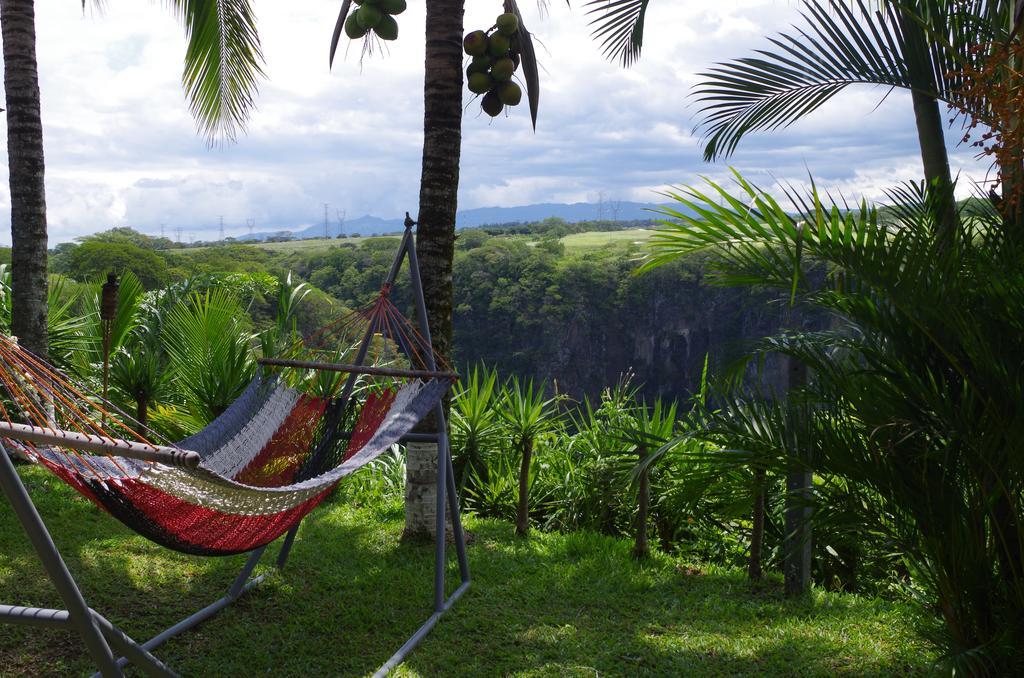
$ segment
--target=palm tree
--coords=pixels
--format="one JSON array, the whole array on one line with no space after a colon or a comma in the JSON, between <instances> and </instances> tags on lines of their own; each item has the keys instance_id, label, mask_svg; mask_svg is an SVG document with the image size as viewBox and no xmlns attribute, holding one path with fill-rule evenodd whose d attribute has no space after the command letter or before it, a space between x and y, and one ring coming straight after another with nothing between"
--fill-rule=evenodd
<instances>
[{"instance_id":1,"label":"palm tree","mask_svg":"<svg viewBox=\"0 0 1024 678\"><path fill-rule=\"evenodd\" d=\"M452 335L452 273L460 166L463 75L464 0L426 0L424 106L424 142L422 156L416 248L419 259L429 327L433 344L440 355L450 358ZM435 445L423 444L409 447L405 538L424 537L424 526L433 529L433 521L424 518L433 505L433 474L424 470L437 467L438 453ZM523 69L532 116L535 124L538 94L537 67L529 34L523 25L521 14L514 0L503 0L504 10L520 16ZM332 61L352 0L343 0L335 27L331 50ZM420 425L425 430L436 430L436 422L429 416Z\"/></svg>"},{"instance_id":2,"label":"palm tree","mask_svg":"<svg viewBox=\"0 0 1024 678\"><path fill-rule=\"evenodd\" d=\"M203 293L193 293L173 306L167 314L162 331L164 346L177 389L184 399L186 405L196 417L208 422L218 416L243 392L255 373L254 337L243 328L244 311L231 292L216 286Z\"/></svg>"},{"instance_id":3,"label":"palm tree","mask_svg":"<svg viewBox=\"0 0 1024 678\"><path fill-rule=\"evenodd\" d=\"M948 231L956 226L957 216L951 192L952 185L939 102L958 103L959 71L976 60L973 47L1009 39L1015 6L1011 0L974 0L964 3L941 0L883 0L876 12L861 0L849 5L839 0L804 0L806 27L770 39L775 49L712 67L697 88L697 97L702 106L706 160L730 156L741 138L751 131L784 127L808 115L849 85L870 84L909 90L912 98L925 177L929 183L944 186L946 199L937 202L940 227ZM587 3L605 55L628 66L640 57L644 23L650 0L593 0Z\"/></svg>"},{"instance_id":4,"label":"palm tree","mask_svg":"<svg viewBox=\"0 0 1024 678\"><path fill-rule=\"evenodd\" d=\"M36 50L34 0L1 0L0 5L0 31L3 39L4 81L7 110L7 139L11 204L12 265L12 308L11 331L27 349L42 357L47 357L47 234L42 131Z\"/></svg>"},{"instance_id":5,"label":"palm tree","mask_svg":"<svg viewBox=\"0 0 1024 678\"><path fill-rule=\"evenodd\" d=\"M11 201L13 317L11 330L30 351L42 356L47 356L47 232L42 129L35 29L34 0L0 0L0 29L3 39L4 81L8 118L8 154ZM181 20L188 36L183 83L200 131L210 142L234 138L252 107L261 71L262 58L253 15L248 0L222 0L214 3L197 0L173 0L168 3Z\"/></svg>"},{"instance_id":6,"label":"palm tree","mask_svg":"<svg viewBox=\"0 0 1024 678\"><path fill-rule=\"evenodd\" d=\"M557 412L552 406L557 398L545 398L545 388L543 384L535 388L533 380L523 384L516 376L503 387L498 412L512 438L513 446L520 455L520 465L516 525L515 533L520 536L528 535L529 528L529 498L531 465L537 437L554 426L557 420Z\"/></svg>"},{"instance_id":7,"label":"palm tree","mask_svg":"<svg viewBox=\"0 0 1024 678\"><path fill-rule=\"evenodd\" d=\"M484 454L487 445L492 441L497 428L497 414L495 408L497 397L497 374L495 369L479 366L472 369L462 381L462 387L453 395L451 413L452 440L459 452L453 462L455 477L460 493L464 492L471 478L486 484L488 477L488 469Z\"/></svg>"},{"instance_id":8,"label":"palm tree","mask_svg":"<svg viewBox=\"0 0 1024 678\"><path fill-rule=\"evenodd\" d=\"M647 463L651 452L667 442L673 435L676 426L677 403L665 404L658 398L651 409L644 403L638 406L633 414L635 429L625 432L634 446L633 452L637 455L638 463L636 477L637 501L637 513L634 543L632 553L634 557L641 560L649 557L650 551L648 540L648 518L650 506L650 478L651 466Z\"/></svg>"},{"instance_id":9,"label":"palm tree","mask_svg":"<svg viewBox=\"0 0 1024 678\"><path fill-rule=\"evenodd\" d=\"M796 358L816 376L786 401L772 402L732 396L702 424L703 435L723 448L711 456L721 469L759 464L782 474L801 467L865 490L865 503L852 507L845 524L852 534L885 534L945 623L945 650L957 673L1014 675L1022 669L1019 646L1024 638L1024 484L1019 431L1023 430L1020 330L1024 311L1024 289L1020 277L1024 246L993 206L965 221L952 235L936 233L934 210L927 205L928 189L901 190L894 224L883 222L868 204L852 210L826 203L818 196L786 196L800 206L797 214L786 210L773 197L737 176L738 193L711 183L708 189L683 188L672 196L688 209L666 211L665 229L654 237L651 265L698 252L709 260L713 277L722 284L772 287L837 317L836 326L820 332L788 332L764 341L756 353L775 352ZM824 278L805 274L813 267L826 272Z\"/></svg>"}]
</instances>

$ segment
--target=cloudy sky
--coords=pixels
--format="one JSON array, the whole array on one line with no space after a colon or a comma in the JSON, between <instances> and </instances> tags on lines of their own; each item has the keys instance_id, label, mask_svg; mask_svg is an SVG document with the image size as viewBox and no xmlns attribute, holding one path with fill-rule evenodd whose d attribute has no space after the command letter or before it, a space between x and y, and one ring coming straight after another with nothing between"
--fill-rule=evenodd
<instances>
[{"instance_id":1,"label":"cloudy sky","mask_svg":"<svg viewBox=\"0 0 1024 678\"><path fill-rule=\"evenodd\" d=\"M104 13L81 12L79 0L37 2L37 24L47 167L47 195L51 244L105 228L128 225L147 233L198 239L216 238L221 216L228 235L243 235L250 219L258 230L292 229L323 221L324 203L353 217L369 214L390 219L416 207L422 134L423 2L415 0L399 19L400 35L389 51L361 61L359 46L343 44L333 72L326 67L329 39L341 0L254 0L268 71L248 131L235 144L210 150L196 134L180 86L184 33L162 2L142 0L108 0ZM896 93L877 106L886 92L870 88L852 88L810 118L782 132L749 137L728 162L702 163L689 91L702 68L767 45L764 37L799 21L798 3L785 0L661 0L651 5L643 59L629 71L603 60L589 35L580 0L571 9L554 0L546 17L528 0L521 7L539 40L542 86L538 131L533 133L525 104L492 121L466 96L459 208L606 200L657 201L656 190L725 174L730 164L763 183L804 180L810 171L819 183L852 196L876 197L893 182L918 177L921 171L909 97ZM466 30L489 27L500 10L499 0L470 0L466 15ZM956 169L979 179L985 172L968 148L952 148ZM7 176L0 183L0 243L10 243Z\"/></svg>"}]
</instances>

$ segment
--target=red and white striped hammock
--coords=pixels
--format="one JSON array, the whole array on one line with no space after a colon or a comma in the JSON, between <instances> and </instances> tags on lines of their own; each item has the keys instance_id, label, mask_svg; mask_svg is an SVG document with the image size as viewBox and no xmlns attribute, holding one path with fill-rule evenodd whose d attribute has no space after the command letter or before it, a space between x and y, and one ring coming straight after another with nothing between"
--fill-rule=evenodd
<instances>
[{"instance_id":1,"label":"red and white striped hammock","mask_svg":"<svg viewBox=\"0 0 1024 678\"><path fill-rule=\"evenodd\" d=\"M176 443L161 443L153 432L140 433L126 417L113 417L108 404L73 384L69 379L7 338L0 335L0 382L8 397L0 402L0 435L26 456L41 463L83 495L138 533L173 550L200 555L226 555L249 551L269 543L296 525L332 491L339 481L392 447L434 408L450 387L453 374L420 370L417 358L431 349L383 294L374 304L303 346L302 358L331 338L334 347L355 328L363 336L362 345L401 346L414 369L389 371L413 376L401 384L363 383L364 397L352 398L356 366L340 399L335 397L340 380L329 397L315 397L289 384L282 374L261 373L232 405L199 433ZM351 432L338 430L356 402L361 405ZM266 362L304 367L312 363L292 359Z\"/></svg>"}]
</instances>

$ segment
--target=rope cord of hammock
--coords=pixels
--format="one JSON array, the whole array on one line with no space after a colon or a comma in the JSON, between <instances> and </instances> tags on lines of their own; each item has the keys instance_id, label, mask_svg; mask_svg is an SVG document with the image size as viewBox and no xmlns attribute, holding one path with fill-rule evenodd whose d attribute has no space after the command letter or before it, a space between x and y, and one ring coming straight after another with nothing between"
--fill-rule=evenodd
<instances>
[{"instance_id":1,"label":"rope cord of hammock","mask_svg":"<svg viewBox=\"0 0 1024 678\"><path fill-rule=\"evenodd\" d=\"M98 456L94 445L93 454L82 453L81 437L92 443L124 443L164 453L180 452L185 460L189 451L149 430L143 435L143 427L111 403L87 391L9 338L0 336L0 384L31 426L62 437L60 444L49 447L48 461L61 463L87 479L103 482L115 477L138 475L141 470L164 465L153 459L126 459L112 450ZM391 342L403 350L412 366L424 369L430 366L425 356L433 354L436 368L447 368L447 362L433 351L423 335L405 319L390 298L390 289L385 287L377 298L365 308L346 313L305 340L296 342L286 350L286 355L308 355L315 352L351 350L356 344L341 345L345 338L356 339L354 333L381 337L386 359ZM214 482L226 482L239 488L247 486L201 466L192 472ZM323 416L324 407L309 409L308 428L315 428ZM0 399L0 417L13 426L17 422ZM334 397L342 383L336 379L327 397ZM35 450L31 440L23 440L21 444L30 454ZM261 452L261 446L255 446L249 461ZM240 459L236 469L245 467L245 459ZM273 436L264 436L263 444Z\"/></svg>"}]
</instances>

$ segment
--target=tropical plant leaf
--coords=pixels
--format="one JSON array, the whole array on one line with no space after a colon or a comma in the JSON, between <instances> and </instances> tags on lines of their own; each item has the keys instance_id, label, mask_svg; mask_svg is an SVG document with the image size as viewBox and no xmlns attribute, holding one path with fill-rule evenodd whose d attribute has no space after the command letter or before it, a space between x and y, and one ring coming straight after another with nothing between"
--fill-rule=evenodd
<instances>
[{"instance_id":1,"label":"tropical plant leaf","mask_svg":"<svg viewBox=\"0 0 1024 678\"><path fill-rule=\"evenodd\" d=\"M184 26L188 40L182 77L191 112L208 144L234 140L253 109L259 81L264 75L262 67L264 60L256 27L256 19L248 0L169 0L170 7Z\"/></svg>"},{"instance_id":2,"label":"tropical plant leaf","mask_svg":"<svg viewBox=\"0 0 1024 678\"><path fill-rule=\"evenodd\" d=\"M351 0L343 0L340 8L339 15L334 28L330 47L329 62L329 68L332 67L336 52L351 5Z\"/></svg>"},{"instance_id":3,"label":"tropical plant leaf","mask_svg":"<svg viewBox=\"0 0 1024 678\"><path fill-rule=\"evenodd\" d=\"M504 0L504 11L515 14L519 23L518 37L522 70L525 83L533 128L536 129L538 113L540 90L539 70L531 33L527 30L521 13L515 0Z\"/></svg>"},{"instance_id":4,"label":"tropical plant leaf","mask_svg":"<svg viewBox=\"0 0 1024 678\"><path fill-rule=\"evenodd\" d=\"M629 67L639 59L642 48L645 21L649 0L591 0L583 5L590 8L586 13L594 17L588 24L594 26L593 37L600 42L601 51L609 60L618 61L625 67Z\"/></svg>"},{"instance_id":5,"label":"tropical plant leaf","mask_svg":"<svg viewBox=\"0 0 1024 678\"><path fill-rule=\"evenodd\" d=\"M1006 36L1006 2L977 1L953 4L935 0L902 3L890 0L879 10L873 10L862 0L849 4L838 0L809 0L804 3L804 26L769 39L773 50L756 50L756 55L722 63L705 72L695 90L703 118L698 128L704 132L706 160L732 154L741 138L752 131L781 129L810 114L851 84L866 84L913 90L949 103L959 98L960 70L980 57L972 51L978 45Z\"/></svg>"}]
</instances>

